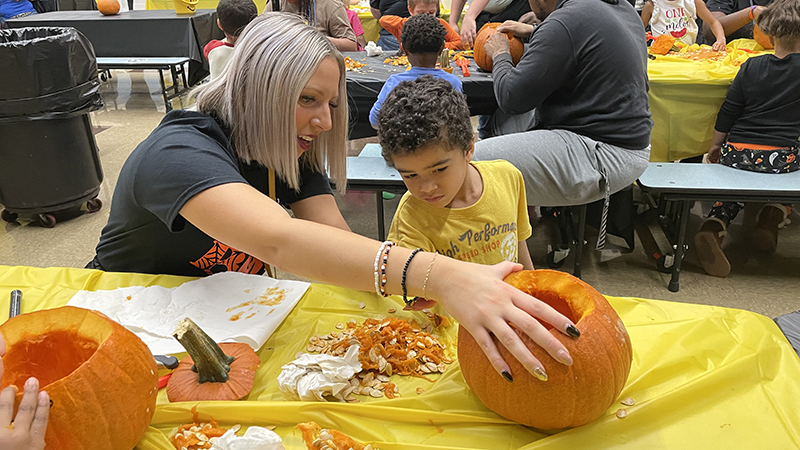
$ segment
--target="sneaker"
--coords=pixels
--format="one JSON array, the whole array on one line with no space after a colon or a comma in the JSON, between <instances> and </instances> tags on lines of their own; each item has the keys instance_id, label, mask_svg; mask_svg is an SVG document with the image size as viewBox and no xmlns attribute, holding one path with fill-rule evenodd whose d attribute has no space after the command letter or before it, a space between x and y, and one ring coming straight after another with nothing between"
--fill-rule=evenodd
<instances>
[{"instance_id":1,"label":"sneaker","mask_svg":"<svg viewBox=\"0 0 800 450\"><path fill-rule=\"evenodd\" d=\"M711 218L705 221L698 232L693 236L698 257L703 268L707 274L718 277L726 277L730 272L730 264L722 249L722 243L726 233L724 224L717 219Z\"/></svg>"}]
</instances>

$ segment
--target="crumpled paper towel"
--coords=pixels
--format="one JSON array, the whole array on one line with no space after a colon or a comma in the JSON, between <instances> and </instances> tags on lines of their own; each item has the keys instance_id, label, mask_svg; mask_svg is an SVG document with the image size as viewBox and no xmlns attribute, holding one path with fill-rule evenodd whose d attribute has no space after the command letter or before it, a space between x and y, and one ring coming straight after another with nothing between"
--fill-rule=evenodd
<instances>
[{"instance_id":1,"label":"crumpled paper towel","mask_svg":"<svg viewBox=\"0 0 800 450\"><path fill-rule=\"evenodd\" d=\"M285 450L281 437L272 431L262 427L254 426L250 426L246 431L243 436L237 436L233 430L229 430L212 445L211 450Z\"/></svg>"},{"instance_id":2,"label":"crumpled paper towel","mask_svg":"<svg viewBox=\"0 0 800 450\"><path fill-rule=\"evenodd\" d=\"M344 401L342 391L349 386L349 380L362 369L361 363L358 358L360 345L351 345L343 357L320 354L314 355L306 353L302 354L295 360L288 364L284 365L278 378L279 388L286 398L290 400L315 401L326 401L324 395L329 395Z\"/></svg>"},{"instance_id":3,"label":"crumpled paper towel","mask_svg":"<svg viewBox=\"0 0 800 450\"><path fill-rule=\"evenodd\" d=\"M182 318L189 317L217 342L235 342L248 343L255 351L260 348L288 315L309 287L309 283L285 280L276 280L268 277L234 272L222 272L211 276L191 281L170 289L158 286L144 287L138 286L106 291L78 291L67 304L100 311L132 331L146 343L154 355L182 353L185 349L171 335Z\"/></svg>"},{"instance_id":4,"label":"crumpled paper towel","mask_svg":"<svg viewBox=\"0 0 800 450\"><path fill-rule=\"evenodd\" d=\"M382 47L376 45L374 41L369 41L366 47L365 48L366 53L367 51L367 56L378 56L382 54Z\"/></svg>"}]
</instances>

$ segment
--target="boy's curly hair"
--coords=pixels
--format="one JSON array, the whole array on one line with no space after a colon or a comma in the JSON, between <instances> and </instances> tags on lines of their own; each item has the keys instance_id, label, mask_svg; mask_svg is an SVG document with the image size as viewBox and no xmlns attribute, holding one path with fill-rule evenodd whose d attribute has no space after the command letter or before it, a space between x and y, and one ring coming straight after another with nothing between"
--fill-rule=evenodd
<instances>
[{"instance_id":1,"label":"boy's curly hair","mask_svg":"<svg viewBox=\"0 0 800 450\"><path fill-rule=\"evenodd\" d=\"M459 92L446 80L428 74L411 81L402 82L391 91L378 113L379 137L383 156L389 165L393 165L393 156L411 154L421 148L431 145L444 145L452 149L461 149L467 153L473 141L473 131L465 95Z\"/></svg>"},{"instance_id":2,"label":"boy's curly hair","mask_svg":"<svg viewBox=\"0 0 800 450\"><path fill-rule=\"evenodd\" d=\"M757 24L766 35L780 39L781 43L789 47L794 47L800 40L800 1L796 0L777 0L764 9L757 19Z\"/></svg>"},{"instance_id":3,"label":"boy's curly hair","mask_svg":"<svg viewBox=\"0 0 800 450\"><path fill-rule=\"evenodd\" d=\"M439 53L445 45L445 37L447 32L442 24L440 23L438 18L428 14L418 14L410 17L403 27L401 35L401 42L406 52L412 54Z\"/></svg>"},{"instance_id":4,"label":"boy's curly hair","mask_svg":"<svg viewBox=\"0 0 800 450\"><path fill-rule=\"evenodd\" d=\"M220 0L216 10L220 26L225 33L231 36L239 36L243 30L258 14L257 8L253 0Z\"/></svg>"}]
</instances>

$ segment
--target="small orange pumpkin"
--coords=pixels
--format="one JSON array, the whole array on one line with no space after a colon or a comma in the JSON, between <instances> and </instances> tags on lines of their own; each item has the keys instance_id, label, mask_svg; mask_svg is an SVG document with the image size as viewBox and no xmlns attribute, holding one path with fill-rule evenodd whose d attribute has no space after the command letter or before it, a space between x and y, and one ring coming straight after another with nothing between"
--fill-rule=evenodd
<instances>
[{"instance_id":1,"label":"small orange pumpkin","mask_svg":"<svg viewBox=\"0 0 800 450\"><path fill-rule=\"evenodd\" d=\"M31 376L38 378L41 389L46 390L52 402L45 440L48 450L83 449L128 450L134 447L146 431L154 413L158 388L158 376L156 363L148 347L134 334L104 315L95 311L67 306L59 308L29 313L12 318L0 326L0 333L6 341L6 353L2 359L5 370L0 386L16 385L19 389L17 405L21 399L24 383Z\"/></svg>"},{"instance_id":2,"label":"small orange pumpkin","mask_svg":"<svg viewBox=\"0 0 800 450\"><path fill-rule=\"evenodd\" d=\"M753 37L759 45L765 49L773 49L774 45L770 41L769 36L766 35L756 23L753 30Z\"/></svg>"},{"instance_id":3,"label":"small orange pumpkin","mask_svg":"<svg viewBox=\"0 0 800 450\"><path fill-rule=\"evenodd\" d=\"M632 351L629 337L622 321L603 296L586 283L566 273L551 270L519 271L506 277L505 281L513 286L542 300L573 321L581 334L579 338L572 338L546 324L551 334L565 345L574 361L571 367L557 362L518 329L517 333L536 358L543 364L549 380L542 382L533 377L503 346L498 344L498 350L510 367L514 377L513 383L507 382L496 372L475 340L463 327L459 329L458 357L463 375L470 388L487 407L502 416L527 426L543 429L558 429L583 425L600 417L614 402L626 382L632 362Z\"/></svg>"},{"instance_id":4,"label":"small orange pumpkin","mask_svg":"<svg viewBox=\"0 0 800 450\"><path fill-rule=\"evenodd\" d=\"M476 37L473 49L473 55L476 63L483 71L491 72L493 67L493 59L485 53L484 48L486 42L490 36L498 32L497 29L502 23L486 23L479 31ZM510 48L510 53L512 57L512 62L515 66L520 60L524 51L524 44L520 39L510 33L503 33L509 42Z\"/></svg>"},{"instance_id":5,"label":"small orange pumpkin","mask_svg":"<svg viewBox=\"0 0 800 450\"><path fill-rule=\"evenodd\" d=\"M260 358L248 344L240 343L225 343L217 344L190 319L186 318L179 325L173 335L185 347L189 355L181 360L168 382L167 389L167 396L170 402L214 400L237 400L248 394L252 388L256 371L260 364Z\"/></svg>"},{"instance_id":6,"label":"small orange pumpkin","mask_svg":"<svg viewBox=\"0 0 800 450\"><path fill-rule=\"evenodd\" d=\"M119 13L120 9L120 3L116 0L97 0L96 2L99 13L100 11L104 15L114 15Z\"/></svg>"}]
</instances>

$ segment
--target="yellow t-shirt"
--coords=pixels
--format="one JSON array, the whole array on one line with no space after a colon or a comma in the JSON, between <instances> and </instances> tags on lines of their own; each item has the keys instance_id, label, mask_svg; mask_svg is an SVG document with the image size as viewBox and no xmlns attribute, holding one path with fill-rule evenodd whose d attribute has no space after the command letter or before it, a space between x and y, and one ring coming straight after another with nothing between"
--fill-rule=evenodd
<instances>
[{"instance_id":1,"label":"yellow t-shirt","mask_svg":"<svg viewBox=\"0 0 800 450\"><path fill-rule=\"evenodd\" d=\"M432 206L406 192L400 201L391 226L388 239L407 248L421 248L426 251L434 251L452 258L482 264L494 264L504 261L518 261L518 242L531 236L532 230L529 222L523 177L518 169L505 160L471 162L483 178L483 193L475 204L462 208L445 208Z\"/></svg>"}]
</instances>

